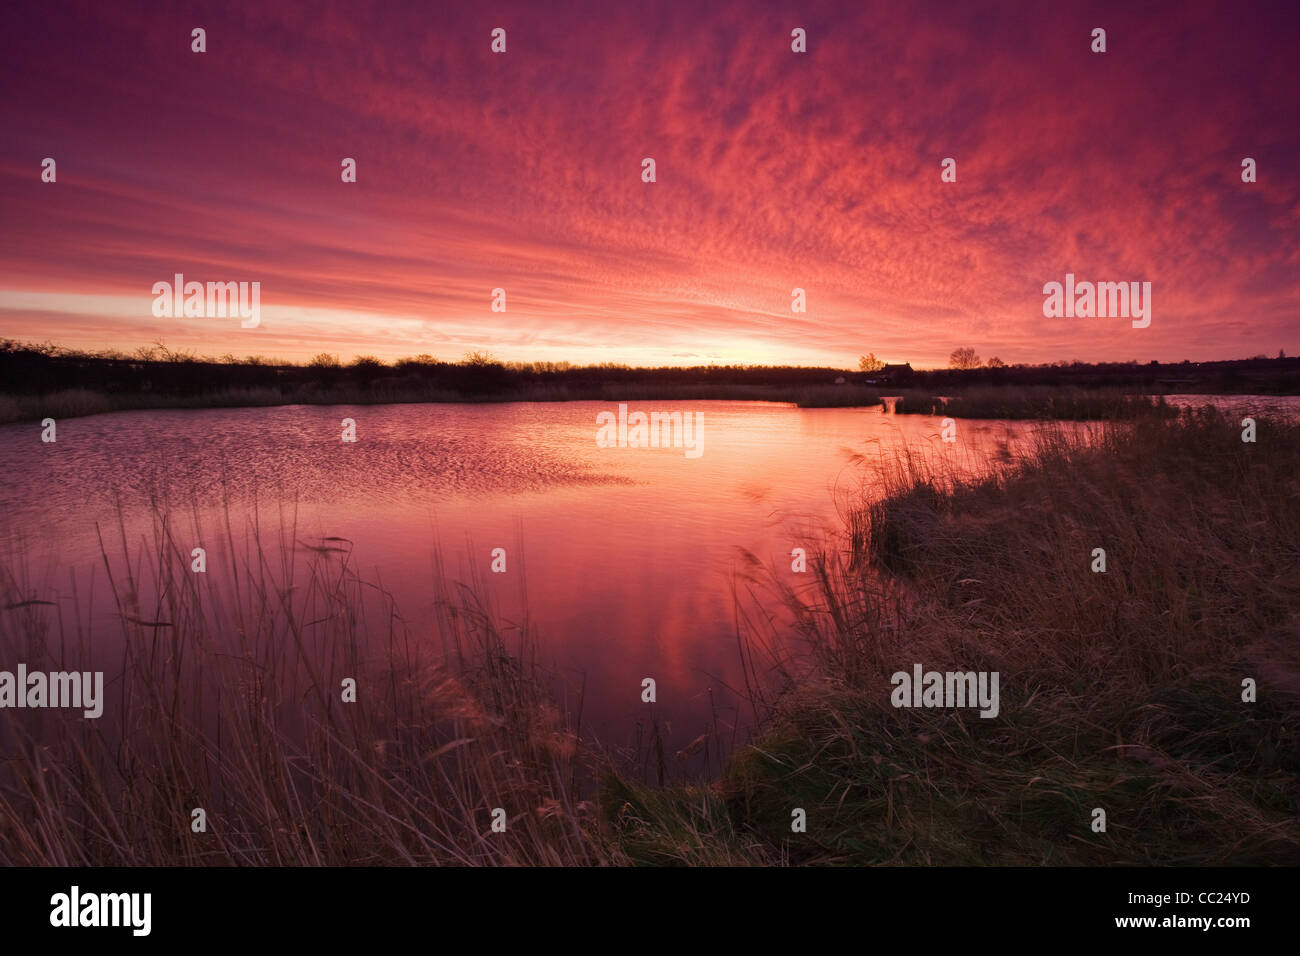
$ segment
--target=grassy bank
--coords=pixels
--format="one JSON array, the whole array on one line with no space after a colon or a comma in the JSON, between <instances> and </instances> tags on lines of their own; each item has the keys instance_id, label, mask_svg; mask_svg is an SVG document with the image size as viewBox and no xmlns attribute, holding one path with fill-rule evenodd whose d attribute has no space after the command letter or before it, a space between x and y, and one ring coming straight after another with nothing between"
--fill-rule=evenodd
<instances>
[{"instance_id":1,"label":"grassy bank","mask_svg":"<svg viewBox=\"0 0 1300 956\"><path fill-rule=\"evenodd\" d=\"M1114 389L1087 390L1078 388L1041 386L1035 387L987 386L952 390L943 394L917 389L901 389L879 393L898 397L895 410L898 414L939 415L969 419L1098 421L1103 420L1123 421L1150 416L1172 418L1178 411L1167 404L1162 396L1149 397Z\"/></svg>"},{"instance_id":2,"label":"grassy bank","mask_svg":"<svg viewBox=\"0 0 1300 956\"><path fill-rule=\"evenodd\" d=\"M1300 634L1300 425L1261 423L1257 444L1244 444L1237 424L1210 411L1175 422L1151 419L1112 429L1092 448L1062 435L1046 437L1025 466L981 482L955 482L919 468L895 474L892 495L851 511L849 554L819 561L813 593L788 590L813 669L791 676L764 736L736 756L717 787L658 792L612 780L605 804L625 850L640 863L687 862L739 853L769 862L883 864L1300 864ZM916 663L927 669L1000 672L1001 714L986 720L969 710L893 708L890 675ZM791 833L792 809L807 811L807 834ZM1242 679L1257 681L1258 702L1242 702ZM1106 573L1090 570L1098 546L1107 551ZM1107 813L1106 832L1092 831L1094 807Z\"/></svg>"},{"instance_id":3,"label":"grassy bank","mask_svg":"<svg viewBox=\"0 0 1300 956\"><path fill-rule=\"evenodd\" d=\"M469 393L417 384L377 383L364 387L342 383L327 387L314 386L287 390L263 387L221 389L194 395L127 392L111 394L87 389L70 389L42 395L17 396L0 394L0 423L68 418L128 410L257 407L289 405L365 405L438 402L449 403L598 401L604 402L717 400L722 401L762 401L791 403L803 408L880 407L882 394L898 396L897 413L990 419L1125 420L1151 415L1168 417L1177 413L1159 398L1129 395L1114 390L1088 391L1082 389L994 387L964 390L947 397L916 389L891 390L857 385L771 386L732 384L690 384L645 382L632 384L530 385L489 393Z\"/></svg>"},{"instance_id":4,"label":"grassy bank","mask_svg":"<svg viewBox=\"0 0 1300 956\"><path fill-rule=\"evenodd\" d=\"M1154 417L1108 426L1090 444L1066 430L1041 432L1032 455L981 480L960 480L917 457L880 476L887 493L846 508L842 542L810 562L809 574L766 577L755 606L738 605L760 733L711 784L658 787L638 781L574 734L576 719L557 704L526 627L501 627L491 608L433 574L439 617L433 635L411 635L389 596L355 575L346 541L301 542L292 524L275 536L226 530L222 564L194 575L184 535L162 514L147 547L105 546L109 590L60 598L28 585L19 560L0 564L0 662L50 670L101 668L108 672L108 706L98 722L69 711L6 710L0 729L0 864L1079 864L1300 863L1300 749L1294 743L1300 711L1300 424L1262 421L1255 444L1242 443L1239 424L1208 410L1176 420ZM986 720L972 710L894 709L890 676L919 662L927 670L998 671L1001 712ZM120 622L120 642L90 641L88 622L107 611ZM786 602L796 622L794 636L763 629L775 601ZM1242 678L1258 682L1258 702L1242 703ZM356 703L341 701L342 678L357 679ZM791 833L792 810L806 811L807 833ZM207 832L190 829L194 807L207 810ZM1107 571L1092 572L1093 548L1106 549ZM491 811L504 808L508 829L493 833ZM1107 831L1092 831L1093 809L1106 810Z\"/></svg>"},{"instance_id":5,"label":"grassy bank","mask_svg":"<svg viewBox=\"0 0 1300 956\"><path fill-rule=\"evenodd\" d=\"M290 405L370 405L416 403L481 403L485 402L646 401L727 400L796 402L807 390L795 387L729 385L687 385L646 383L628 386L605 385L575 386L532 385L488 394L467 393L422 385L380 384L364 387L344 385L286 390L267 388L230 388L194 395L135 393L112 394L84 389L71 389L38 396L0 395L0 424L23 421L38 421L46 417L60 419L121 411L152 409L189 409L281 406Z\"/></svg>"}]
</instances>

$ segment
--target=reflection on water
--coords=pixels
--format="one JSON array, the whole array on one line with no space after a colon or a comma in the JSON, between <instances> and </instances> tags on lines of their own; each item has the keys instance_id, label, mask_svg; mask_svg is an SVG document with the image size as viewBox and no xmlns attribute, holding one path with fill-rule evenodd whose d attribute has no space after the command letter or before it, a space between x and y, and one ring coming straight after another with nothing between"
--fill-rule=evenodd
<instances>
[{"instance_id":1,"label":"reflection on water","mask_svg":"<svg viewBox=\"0 0 1300 956\"><path fill-rule=\"evenodd\" d=\"M176 516L176 536L208 549L209 574L220 573L225 522L238 531L255 518L271 530L295 508L299 542L339 537L362 574L383 584L417 634L430 632L434 597L431 580L435 549L452 578L477 581L506 619L518 620L525 610L541 637L544 657L583 697L583 730L618 743L647 712L640 698L642 678L656 678L659 719L671 752L737 714L740 675L731 584L746 552L788 574L792 546L816 547L824 530L834 525L836 494L857 492L872 468L907 448L963 468L1012 459L1018 440L1040 425L960 421L957 443L942 443L938 417L883 415L880 409L798 409L788 405L744 402L631 403L630 410L702 412L702 454L692 459L679 448L598 447L597 413L618 410L611 402L545 404L330 406L119 413L58 422L58 443L42 444L37 423L0 427L6 478L0 496L0 550L24 557L26 578L43 596L71 602L72 583L102 574L96 524L108 541L120 541L119 512L129 542L151 541L149 501L165 502ZM489 573L493 548L506 548L507 574ZM356 421L356 443L340 442L345 417ZM112 632L109 602L100 601L98 625Z\"/></svg>"}]
</instances>

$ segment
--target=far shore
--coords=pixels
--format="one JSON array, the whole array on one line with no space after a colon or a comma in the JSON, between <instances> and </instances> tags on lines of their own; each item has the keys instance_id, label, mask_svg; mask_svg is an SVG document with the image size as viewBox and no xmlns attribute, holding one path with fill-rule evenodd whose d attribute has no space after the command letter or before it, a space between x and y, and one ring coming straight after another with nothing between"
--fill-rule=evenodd
<instances>
[{"instance_id":1,"label":"far shore","mask_svg":"<svg viewBox=\"0 0 1300 956\"><path fill-rule=\"evenodd\" d=\"M900 414L942 414L962 418L1098 420L1169 414L1161 397L1179 394L1300 395L1300 359L1280 357L1201 363L1068 363L926 370L898 364L876 371L805 367L718 365L669 368L635 368L621 365L575 366L565 363L503 363L478 353L453 363L422 356L390 364L364 357L344 366L328 355L305 365L273 364L258 358L213 360L167 352L130 357L94 355L7 342L0 346L0 423L60 419L129 410L422 403L723 400L791 403L804 408L880 406L883 396L901 400L888 403Z\"/></svg>"},{"instance_id":2,"label":"far shore","mask_svg":"<svg viewBox=\"0 0 1300 956\"><path fill-rule=\"evenodd\" d=\"M1178 411L1164 399L1181 393L1132 394L1116 389L1082 389L1074 387L983 387L950 390L951 394L938 395L922 389L881 390L855 385L840 385L787 388L768 386L727 386L697 387L672 385L624 387L605 385L581 389L537 387L483 395L469 395L453 391L383 387L366 389L344 388L283 393L272 389L227 389L195 395L147 393L106 393L74 388L43 395L0 395L0 424L81 417L132 410L247 408L302 405L473 404L522 402L737 401L788 403L803 408L876 408L896 414L945 415L953 418L1015 420L1126 420L1149 416L1174 417Z\"/></svg>"}]
</instances>

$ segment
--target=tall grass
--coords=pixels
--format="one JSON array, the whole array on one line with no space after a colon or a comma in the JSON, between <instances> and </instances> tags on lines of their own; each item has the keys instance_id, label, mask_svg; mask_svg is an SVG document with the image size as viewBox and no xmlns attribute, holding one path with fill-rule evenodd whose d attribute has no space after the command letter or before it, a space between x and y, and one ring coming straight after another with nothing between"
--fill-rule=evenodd
<instances>
[{"instance_id":1,"label":"tall grass","mask_svg":"<svg viewBox=\"0 0 1300 956\"><path fill-rule=\"evenodd\" d=\"M957 418L1018 420L1028 419L1091 421L1104 420L1123 421L1147 417L1174 418L1178 410L1169 406L1162 396L1150 397L1116 389L1086 389L1051 386L985 386L959 389L948 395L937 395L923 390L905 389L897 393L903 397L897 408L898 413L907 414L945 415Z\"/></svg>"},{"instance_id":2,"label":"tall grass","mask_svg":"<svg viewBox=\"0 0 1300 956\"><path fill-rule=\"evenodd\" d=\"M712 825L703 838L773 862L885 864L1300 864L1300 750L1293 742L1300 701L1300 423L1261 421L1257 444L1242 443L1239 424L1207 408L1174 422L1151 418L1092 434L1047 429L1025 463L973 479L900 460L890 495L849 508L844 548L822 553L807 587L779 583L804 641L802 654L767 657L789 679L758 742L737 754L713 794ZM928 670L997 671L1001 677L1001 714L982 720L973 710L893 709L890 676L916 663ZM622 838L635 859L654 863L680 841L681 819L704 805L694 792L640 794L638 822ZM795 807L807 811L807 834L790 832ZM1258 701L1242 702L1244 678L1258 682ZM1107 571L1093 573L1093 548L1106 549ZM1091 829L1096 807L1108 815L1105 833Z\"/></svg>"},{"instance_id":3,"label":"tall grass","mask_svg":"<svg viewBox=\"0 0 1300 956\"><path fill-rule=\"evenodd\" d=\"M110 614L120 622L120 642L91 641L89 623L100 611L82 594L71 609L33 596L13 564L2 569L6 610L0 613L0 653L8 668L21 660L32 670L106 670L105 715L86 720L79 710L7 710L0 725L0 865L603 864L620 858L599 834L596 817L577 797L583 757L532 656L532 638L525 627L503 632L470 588L456 591L435 575L438 614L435 634L412 635L388 595L354 574L346 541L300 542L291 522L269 539L255 526L241 539L226 522L226 566L195 574L166 514L158 512L149 546L130 550L124 534L101 555L110 581ZM356 679L356 703L343 702L342 679ZM191 829L193 808L206 811L206 833ZM505 833L491 830L494 807L508 815ZM207 585L220 575L228 586Z\"/></svg>"},{"instance_id":4,"label":"tall grass","mask_svg":"<svg viewBox=\"0 0 1300 956\"><path fill-rule=\"evenodd\" d=\"M796 404L802 408L841 407L868 407L880 404L881 390L852 384L845 383L837 385L808 386L799 390L795 397Z\"/></svg>"}]
</instances>

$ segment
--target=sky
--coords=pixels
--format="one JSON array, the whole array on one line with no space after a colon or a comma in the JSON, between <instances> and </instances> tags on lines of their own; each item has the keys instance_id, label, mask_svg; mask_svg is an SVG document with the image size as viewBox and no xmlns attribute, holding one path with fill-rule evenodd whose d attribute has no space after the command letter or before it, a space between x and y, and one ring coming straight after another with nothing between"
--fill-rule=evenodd
<instances>
[{"instance_id":1,"label":"sky","mask_svg":"<svg viewBox=\"0 0 1300 956\"><path fill-rule=\"evenodd\" d=\"M452 360L479 349L504 360L645 365L789 364L855 367L859 355L937 367L960 345L1009 362L1218 359L1300 352L1300 6L1294 3L805 3L719 2L257 2L8 4L0 30L0 337L127 352L157 342L176 350L303 360L321 352L391 358L422 353ZM260 282L260 323L254 329L226 316L155 317L153 286L180 273L188 280ZM1044 317L1045 283L1150 281L1151 325L1136 329L1127 317ZM356 183L342 182L342 159L356 159ZM206 30L206 53L191 51L193 28ZM1241 182L1245 157L1255 159L1257 182ZM806 54L792 51L793 29L806 30ZM56 160L56 182L41 181L44 158ZM956 182L941 180L943 159L955 159ZM506 52L490 49L496 27L506 30ZM793 289L804 289L806 312L792 311ZM1097 27L1106 30L1106 52L1092 52ZM491 310L495 288L505 289L505 312ZM655 159L655 182L643 182L644 158Z\"/></svg>"}]
</instances>

